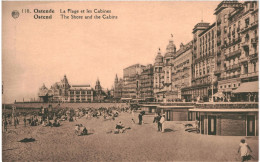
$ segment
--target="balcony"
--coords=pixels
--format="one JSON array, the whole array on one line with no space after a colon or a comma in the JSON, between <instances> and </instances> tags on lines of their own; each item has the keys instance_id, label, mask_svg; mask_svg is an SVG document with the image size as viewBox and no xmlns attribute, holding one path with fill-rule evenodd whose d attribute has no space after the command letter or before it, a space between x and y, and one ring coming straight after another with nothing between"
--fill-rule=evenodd
<instances>
[{"instance_id":1,"label":"balcony","mask_svg":"<svg viewBox=\"0 0 260 162\"><path fill-rule=\"evenodd\" d=\"M247 31L248 30L250 25L249 24L245 24L247 25L243 28L242 28L240 32L242 33Z\"/></svg>"},{"instance_id":2,"label":"balcony","mask_svg":"<svg viewBox=\"0 0 260 162\"><path fill-rule=\"evenodd\" d=\"M246 56L239 59L240 64L241 63L246 62L250 59Z\"/></svg>"},{"instance_id":3,"label":"balcony","mask_svg":"<svg viewBox=\"0 0 260 162\"><path fill-rule=\"evenodd\" d=\"M223 71L219 68L215 70L214 73L215 74L219 74Z\"/></svg>"},{"instance_id":4,"label":"balcony","mask_svg":"<svg viewBox=\"0 0 260 162\"><path fill-rule=\"evenodd\" d=\"M258 72L252 72L254 73L241 74L241 78L240 76L241 79L253 77L258 77Z\"/></svg>"},{"instance_id":5,"label":"balcony","mask_svg":"<svg viewBox=\"0 0 260 162\"><path fill-rule=\"evenodd\" d=\"M235 75L226 77L219 78L219 81L224 80L226 80L240 77L240 74L237 74L239 75Z\"/></svg>"},{"instance_id":6,"label":"balcony","mask_svg":"<svg viewBox=\"0 0 260 162\"><path fill-rule=\"evenodd\" d=\"M227 69L227 71L236 69L240 68L240 65L238 64L234 64L236 65L232 65L230 66L225 68L226 71Z\"/></svg>"},{"instance_id":7,"label":"balcony","mask_svg":"<svg viewBox=\"0 0 260 162\"><path fill-rule=\"evenodd\" d=\"M250 27L254 27L258 25L258 21L259 20L255 21L253 23L252 22Z\"/></svg>"},{"instance_id":8,"label":"balcony","mask_svg":"<svg viewBox=\"0 0 260 162\"><path fill-rule=\"evenodd\" d=\"M225 56L226 59L236 56L241 54L241 49L234 51L226 55Z\"/></svg>"}]
</instances>

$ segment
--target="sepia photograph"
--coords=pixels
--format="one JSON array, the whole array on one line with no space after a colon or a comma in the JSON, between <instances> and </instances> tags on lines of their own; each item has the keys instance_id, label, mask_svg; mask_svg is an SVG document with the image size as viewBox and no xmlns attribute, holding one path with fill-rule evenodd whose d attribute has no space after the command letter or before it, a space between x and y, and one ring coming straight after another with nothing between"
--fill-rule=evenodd
<instances>
[{"instance_id":1,"label":"sepia photograph","mask_svg":"<svg viewBox=\"0 0 260 162\"><path fill-rule=\"evenodd\" d=\"M215 1L188 1L176 0L174 1L13 1L2 1L2 110L2 161L139 161L259 161L259 119L258 114L259 70L258 1L227 0Z\"/></svg>"}]
</instances>

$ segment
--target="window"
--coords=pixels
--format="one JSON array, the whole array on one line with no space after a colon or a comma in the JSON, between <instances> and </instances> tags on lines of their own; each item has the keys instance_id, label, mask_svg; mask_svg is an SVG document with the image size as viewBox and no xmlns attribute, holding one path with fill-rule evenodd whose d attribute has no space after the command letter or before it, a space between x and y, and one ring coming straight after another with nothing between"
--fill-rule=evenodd
<instances>
[{"instance_id":1,"label":"window","mask_svg":"<svg viewBox=\"0 0 260 162\"><path fill-rule=\"evenodd\" d=\"M240 49L240 42L238 45L238 49Z\"/></svg>"},{"instance_id":2,"label":"window","mask_svg":"<svg viewBox=\"0 0 260 162\"><path fill-rule=\"evenodd\" d=\"M232 85L228 85L229 89L231 86Z\"/></svg>"},{"instance_id":3,"label":"window","mask_svg":"<svg viewBox=\"0 0 260 162\"><path fill-rule=\"evenodd\" d=\"M236 87L236 84L233 84L234 87Z\"/></svg>"},{"instance_id":4,"label":"window","mask_svg":"<svg viewBox=\"0 0 260 162\"><path fill-rule=\"evenodd\" d=\"M247 28L249 26L250 20L248 17L246 20L245 18L245 27Z\"/></svg>"},{"instance_id":5,"label":"window","mask_svg":"<svg viewBox=\"0 0 260 162\"><path fill-rule=\"evenodd\" d=\"M227 26L225 26L224 29L224 33L227 33Z\"/></svg>"},{"instance_id":6,"label":"window","mask_svg":"<svg viewBox=\"0 0 260 162\"><path fill-rule=\"evenodd\" d=\"M227 16L229 15L225 14L224 17L224 23L227 22Z\"/></svg>"},{"instance_id":7,"label":"window","mask_svg":"<svg viewBox=\"0 0 260 162\"><path fill-rule=\"evenodd\" d=\"M224 88L226 88L226 85L224 85Z\"/></svg>"},{"instance_id":8,"label":"window","mask_svg":"<svg viewBox=\"0 0 260 162\"><path fill-rule=\"evenodd\" d=\"M222 86L220 86L220 89L222 89Z\"/></svg>"}]
</instances>

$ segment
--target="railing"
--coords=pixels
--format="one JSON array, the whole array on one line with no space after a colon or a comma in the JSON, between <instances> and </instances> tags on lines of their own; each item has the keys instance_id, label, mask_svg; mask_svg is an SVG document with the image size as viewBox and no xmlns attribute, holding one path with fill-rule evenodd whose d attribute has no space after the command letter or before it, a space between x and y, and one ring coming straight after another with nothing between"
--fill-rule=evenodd
<instances>
[{"instance_id":1,"label":"railing","mask_svg":"<svg viewBox=\"0 0 260 162\"><path fill-rule=\"evenodd\" d=\"M241 54L241 49L240 49L238 50L237 50L226 55L225 54L226 59L237 55L240 54Z\"/></svg>"},{"instance_id":2,"label":"railing","mask_svg":"<svg viewBox=\"0 0 260 162\"><path fill-rule=\"evenodd\" d=\"M252 24L251 22L251 27L252 27L258 24L258 20L256 22L255 20Z\"/></svg>"},{"instance_id":3,"label":"railing","mask_svg":"<svg viewBox=\"0 0 260 162\"><path fill-rule=\"evenodd\" d=\"M225 70L230 70L240 68L240 65L238 64L234 64L236 65L232 65L225 68Z\"/></svg>"},{"instance_id":4,"label":"railing","mask_svg":"<svg viewBox=\"0 0 260 162\"><path fill-rule=\"evenodd\" d=\"M214 74L218 74L221 73L221 69L219 68L215 70L214 73Z\"/></svg>"},{"instance_id":5,"label":"railing","mask_svg":"<svg viewBox=\"0 0 260 162\"><path fill-rule=\"evenodd\" d=\"M218 103L220 102L215 102L213 103L196 103L195 106L196 108L209 109L242 109L257 108L258 110L258 102L240 102L242 103L238 102L226 102Z\"/></svg>"},{"instance_id":6,"label":"railing","mask_svg":"<svg viewBox=\"0 0 260 162\"><path fill-rule=\"evenodd\" d=\"M258 72L255 72L251 73L241 74L241 78L246 78L258 76Z\"/></svg>"},{"instance_id":7,"label":"railing","mask_svg":"<svg viewBox=\"0 0 260 162\"><path fill-rule=\"evenodd\" d=\"M219 81L224 80L233 79L231 78L236 78L240 77L240 74L236 75L234 75L232 76L219 78Z\"/></svg>"}]
</instances>

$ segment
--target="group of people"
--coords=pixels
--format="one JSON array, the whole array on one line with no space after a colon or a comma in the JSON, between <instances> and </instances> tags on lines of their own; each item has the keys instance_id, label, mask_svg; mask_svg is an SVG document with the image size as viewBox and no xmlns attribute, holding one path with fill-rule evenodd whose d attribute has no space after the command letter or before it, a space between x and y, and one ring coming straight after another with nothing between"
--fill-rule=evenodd
<instances>
[{"instance_id":1,"label":"group of people","mask_svg":"<svg viewBox=\"0 0 260 162\"><path fill-rule=\"evenodd\" d=\"M160 132L164 132L165 128L165 114L162 115L162 117L160 113L158 113L158 114L155 118L154 116L154 120L153 123L157 123L159 133Z\"/></svg>"}]
</instances>

